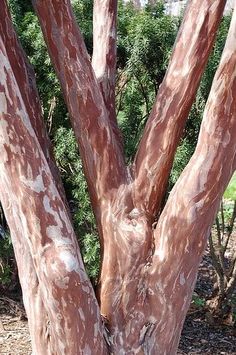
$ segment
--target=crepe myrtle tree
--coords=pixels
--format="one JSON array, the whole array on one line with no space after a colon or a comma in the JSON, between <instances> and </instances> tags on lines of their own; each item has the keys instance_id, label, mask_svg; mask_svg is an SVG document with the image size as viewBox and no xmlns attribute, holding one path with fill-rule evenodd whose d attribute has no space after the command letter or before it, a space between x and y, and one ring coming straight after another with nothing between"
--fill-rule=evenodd
<instances>
[{"instance_id":1,"label":"crepe myrtle tree","mask_svg":"<svg viewBox=\"0 0 236 355\"><path fill-rule=\"evenodd\" d=\"M236 138L236 11L233 16L221 61L215 76L206 106L196 149L190 161L177 182L163 209L163 200L175 152L198 87L224 8L225 0L189 0L165 78L160 88L133 162L130 166L126 166L121 135L117 123L115 111L116 41L116 24L117 2L113 0L94 0L94 50L91 62L68 0L34 0L33 4L39 19L51 59L60 82L78 144L88 185L91 201L99 232L102 254L98 289L95 293L85 272L62 185L52 154L51 146L44 125L33 71L23 51L12 26L6 0L1 1L0 20L0 198L11 232L31 335L33 353L42 355L51 354L175 354L184 320L191 298L201 257L224 190L235 168Z\"/></svg>"}]
</instances>

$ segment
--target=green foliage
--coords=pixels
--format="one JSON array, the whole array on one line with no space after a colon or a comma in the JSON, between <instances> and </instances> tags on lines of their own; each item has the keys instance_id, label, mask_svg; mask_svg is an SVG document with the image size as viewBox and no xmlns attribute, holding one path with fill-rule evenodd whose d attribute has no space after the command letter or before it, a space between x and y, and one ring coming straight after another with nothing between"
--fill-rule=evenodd
<instances>
[{"instance_id":1,"label":"green foliage","mask_svg":"<svg viewBox=\"0 0 236 355\"><path fill-rule=\"evenodd\" d=\"M81 159L79 158L77 146L73 131L64 127L58 127L54 137L54 147L55 157L61 173L70 207L73 213L73 219L76 231L78 232L81 249L87 271L90 277L94 278L98 274L99 264L99 244L94 216L92 212L88 193L87 186L83 172Z\"/></svg>"},{"instance_id":2,"label":"green foliage","mask_svg":"<svg viewBox=\"0 0 236 355\"><path fill-rule=\"evenodd\" d=\"M181 141L181 143L178 147L176 152L170 177L170 187L172 187L177 181L183 169L184 169L188 162L192 154L193 154L194 146L187 138L186 138Z\"/></svg>"},{"instance_id":3,"label":"green foliage","mask_svg":"<svg viewBox=\"0 0 236 355\"><path fill-rule=\"evenodd\" d=\"M0 284L7 286L11 283L11 276L12 272L11 267L11 261L13 258L14 252L13 254L13 249L11 241L10 236L7 232L4 231L4 233L1 233L0 242Z\"/></svg>"},{"instance_id":4,"label":"green foliage","mask_svg":"<svg viewBox=\"0 0 236 355\"><path fill-rule=\"evenodd\" d=\"M198 308L202 308L204 307L206 303L205 299L201 298L197 295L194 294L192 298L192 301L194 305Z\"/></svg>"},{"instance_id":5,"label":"green foliage","mask_svg":"<svg viewBox=\"0 0 236 355\"><path fill-rule=\"evenodd\" d=\"M177 24L176 20L164 14L164 10L163 3L158 2L155 6L146 6L144 10L140 11L136 10L131 4L121 6L119 10L118 33L118 74L117 101L118 119L124 138L126 154L129 161L133 157L142 132L156 96L157 92L165 73L177 30Z\"/></svg>"},{"instance_id":6,"label":"green foliage","mask_svg":"<svg viewBox=\"0 0 236 355\"><path fill-rule=\"evenodd\" d=\"M224 196L226 199L233 200L235 201L236 199L236 174L234 174L231 179L227 188L225 191Z\"/></svg>"},{"instance_id":7,"label":"green foliage","mask_svg":"<svg viewBox=\"0 0 236 355\"><path fill-rule=\"evenodd\" d=\"M83 34L87 49L90 55L92 55L92 51L93 31L93 23L92 25L93 17L93 1L91 0L82 1L80 0L73 0L72 3L73 11L75 15L76 19L79 24L82 34Z\"/></svg>"},{"instance_id":8,"label":"green foliage","mask_svg":"<svg viewBox=\"0 0 236 355\"><path fill-rule=\"evenodd\" d=\"M97 236L93 234L85 234L82 241L82 252L83 258L89 277L96 282L96 278L97 278L99 272L100 256L100 245Z\"/></svg>"}]
</instances>

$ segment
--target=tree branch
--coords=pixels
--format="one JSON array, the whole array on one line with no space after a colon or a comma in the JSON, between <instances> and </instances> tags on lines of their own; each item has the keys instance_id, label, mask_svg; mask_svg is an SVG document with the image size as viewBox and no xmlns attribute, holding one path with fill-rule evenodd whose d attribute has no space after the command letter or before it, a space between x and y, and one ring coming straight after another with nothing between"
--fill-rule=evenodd
<instances>
[{"instance_id":1,"label":"tree branch","mask_svg":"<svg viewBox=\"0 0 236 355\"><path fill-rule=\"evenodd\" d=\"M150 279L149 286L154 293L149 292L150 298L150 308L154 307L153 312L155 319L163 319L158 325L154 336L156 336L162 327L168 328L166 321L169 317L170 325L176 324L175 328L171 328L172 333L166 335L166 352L171 354L178 341L181 329L179 315L173 318L173 314L178 314L179 309L187 311L196 278L198 268L210 229L220 204L223 193L232 175L236 148L236 100L234 95L236 88L236 35L235 31L236 21L236 11L235 9L232 19L222 58L215 76L204 114L197 146L194 154L171 193L159 220L154 235L155 248L151 266L148 272ZM172 336L173 340L172 346L168 348ZM165 299L164 295L171 295Z\"/></svg>"},{"instance_id":2,"label":"tree branch","mask_svg":"<svg viewBox=\"0 0 236 355\"><path fill-rule=\"evenodd\" d=\"M127 178L124 158L119 144L113 131L112 125L109 119L105 105L87 53L83 39L72 12L71 5L69 0L63 0L59 2L55 0L48 2L41 0L33 0L34 6L38 15L51 58L60 81L78 143L92 202L95 209L95 215L98 202L111 197L111 192L125 182Z\"/></svg>"},{"instance_id":3,"label":"tree branch","mask_svg":"<svg viewBox=\"0 0 236 355\"><path fill-rule=\"evenodd\" d=\"M213 243L212 233L210 233L209 238L210 256L211 254L212 264L213 266L217 275L219 290L221 297L225 296L224 295L225 289L225 272L219 260L219 255L216 254L214 242Z\"/></svg>"},{"instance_id":4,"label":"tree branch","mask_svg":"<svg viewBox=\"0 0 236 355\"><path fill-rule=\"evenodd\" d=\"M222 205L223 203L223 201L221 201L220 214L221 212L221 219L222 223L220 227L220 224L219 219L217 214L216 218L217 234L217 245L216 250L217 248L218 259L220 263L224 276L225 274L225 267L223 250L223 246L224 230L225 230L224 223L224 217L223 213L224 213ZM219 211L218 212L219 214Z\"/></svg>"},{"instance_id":5,"label":"tree branch","mask_svg":"<svg viewBox=\"0 0 236 355\"><path fill-rule=\"evenodd\" d=\"M16 80L18 84L22 89L22 98L32 125L46 159L49 165L58 189L64 202L67 207L67 201L59 172L55 162L52 146L46 130L42 113L41 105L36 85L35 74L18 39L11 21L11 17L6 0L3 0L1 4L0 19L0 32L7 52L8 58Z\"/></svg>"},{"instance_id":6,"label":"tree branch","mask_svg":"<svg viewBox=\"0 0 236 355\"><path fill-rule=\"evenodd\" d=\"M99 83L104 100L111 122L112 122L117 126L115 108L115 92L116 70L116 39L117 35L116 31L117 19L117 0L94 0L93 17L93 49L92 64L98 83Z\"/></svg>"},{"instance_id":7,"label":"tree branch","mask_svg":"<svg viewBox=\"0 0 236 355\"><path fill-rule=\"evenodd\" d=\"M148 121L135 158L134 167L135 180L133 193L138 205L148 213L154 216L158 213L166 188L176 149L182 134L184 125L186 121L197 90L199 85L199 82L215 38L217 28L223 13L225 0L204 0L200 2L197 0L190 0L188 4L182 24L176 42L170 63L165 77L157 95L156 101Z\"/></svg>"}]
</instances>

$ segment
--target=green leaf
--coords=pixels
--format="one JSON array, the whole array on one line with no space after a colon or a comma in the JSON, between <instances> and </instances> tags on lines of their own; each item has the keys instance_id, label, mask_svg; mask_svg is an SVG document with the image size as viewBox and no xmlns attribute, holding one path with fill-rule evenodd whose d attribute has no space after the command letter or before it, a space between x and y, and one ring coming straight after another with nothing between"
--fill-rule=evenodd
<instances>
[{"instance_id":1,"label":"green leaf","mask_svg":"<svg viewBox=\"0 0 236 355\"><path fill-rule=\"evenodd\" d=\"M236 173L233 174L235 175L233 175L227 188L225 191L224 196L227 199L236 200Z\"/></svg>"}]
</instances>

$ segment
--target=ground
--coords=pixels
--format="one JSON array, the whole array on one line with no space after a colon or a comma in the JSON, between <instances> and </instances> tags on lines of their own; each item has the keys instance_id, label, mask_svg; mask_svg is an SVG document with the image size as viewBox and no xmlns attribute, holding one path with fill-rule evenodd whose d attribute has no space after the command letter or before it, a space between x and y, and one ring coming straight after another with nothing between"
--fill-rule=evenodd
<instances>
[{"instance_id":1,"label":"ground","mask_svg":"<svg viewBox=\"0 0 236 355\"><path fill-rule=\"evenodd\" d=\"M205 354L218 355L222 354L232 355L236 355L236 328L228 324L222 325L218 325L211 321L201 301L206 298L212 287L213 281L213 272L207 251L200 266L198 279L195 290L194 298L184 325L178 352L179 355L186 355ZM7 297L0 297L0 355L27 355L31 354L31 348L27 322L22 304Z\"/></svg>"}]
</instances>

